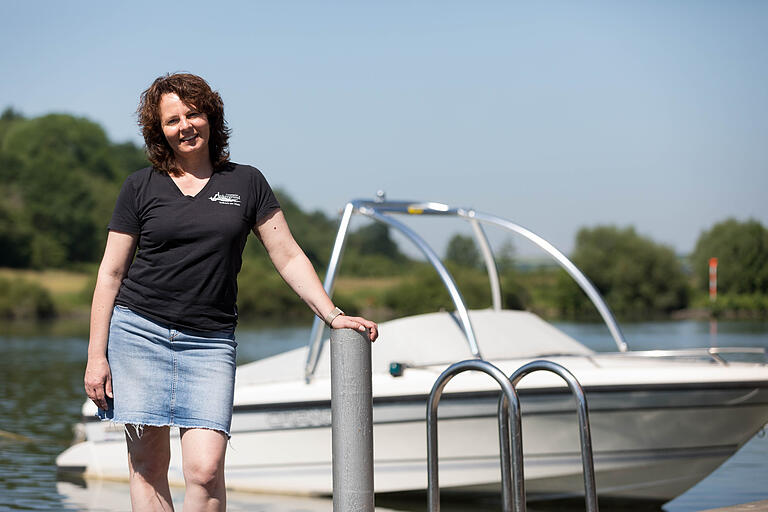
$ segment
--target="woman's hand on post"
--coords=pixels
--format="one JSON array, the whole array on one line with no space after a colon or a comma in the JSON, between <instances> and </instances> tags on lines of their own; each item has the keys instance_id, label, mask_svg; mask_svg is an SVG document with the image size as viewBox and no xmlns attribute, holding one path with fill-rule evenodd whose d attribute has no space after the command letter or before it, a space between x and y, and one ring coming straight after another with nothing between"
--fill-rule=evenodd
<instances>
[{"instance_id":1,"label":"woman's hand on post","mask_svg":"<svg viewBox=\"0 0 768 512\"><path fill-rule=\"evenodd\" d=\"M330 325L331 328L338 329L347 328L356 330L362 332L368 330L368 335L371 342L374 342L378 337L378 327L376 323L361 317L348 316L344 315L338 315L333 320Z\"/></svg>"},{"instance_id":2,"label":"woman's hand on post","mask_svg":"<svg viewBox=\"0 0 768 512\"><path fill-rule=\"evenodd\" d=\"M85 391L88 396L97 406L103 410L108 410L107 397L113 398L111 375L110 369L106 357L95 359L89 358L85 372L84 383Z\"/></svg>"}]
</instances>

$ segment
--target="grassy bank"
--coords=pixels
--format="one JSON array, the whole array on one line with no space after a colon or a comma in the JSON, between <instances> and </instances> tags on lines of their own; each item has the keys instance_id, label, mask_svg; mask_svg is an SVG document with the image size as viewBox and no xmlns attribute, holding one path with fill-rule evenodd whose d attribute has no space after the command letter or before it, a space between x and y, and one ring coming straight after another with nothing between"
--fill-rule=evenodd
<instances>
[{"instance_id":1,"label":"grassy bank","mask_svg":"<svg viewBox=\"0 0 768 512\"><path fill-rule=\"evenodd\" d=\"M708 294L701 292L695 294L691 301L691 311L704 311L711 318L742 319L763 319L768 318L768 295L756 293L748 294L724 293L718 294L715 300L711 300Z\"/></svg>"},{"instance_id":2,"label":"grassy bank","mask_svg":"<svg viewBox=\"0 0 768 512\"><path fill-rule=\"evenodd\" d=\"M35 270L0 268L0 317L10 320L48 319L62 317L87 317L90 301L88 289L92 280L90 272L84 271L44 270Z\"/></svg>"},{"instance_id":3,"label":"grassy bank","mask_svg":"<svg viewBox=\"0 0 768 512\"><path fill-rule=\"evenodd\" d=\"M55 269L45 270L36 270L0 268L0 279L8 281L22 283L30 289L40 289L49 297L54 306L56 316L69 316L87 314L90 304L93 282L93 274L88 270L72 271Z\"/></svg>"}]
</instances>

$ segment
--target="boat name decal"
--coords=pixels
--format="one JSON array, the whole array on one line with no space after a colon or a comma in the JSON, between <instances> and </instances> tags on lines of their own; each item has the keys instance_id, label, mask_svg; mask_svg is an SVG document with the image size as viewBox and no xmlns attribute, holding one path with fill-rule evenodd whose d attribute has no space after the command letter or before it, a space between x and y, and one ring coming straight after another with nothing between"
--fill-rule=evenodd
<instances>
[{"instance_id":1,"label":"boat name decal","mask_svg":"<svg viewBox=\"0 0 768 512\"><path fill-rule=\"evenodd\" d=\"M327 426L331 424L331 413L330 409L309 409L298 411L288 411L272 412L267 415L267 422L271 428L291 428L312 427Z\"/></svg>"}]
</instances>

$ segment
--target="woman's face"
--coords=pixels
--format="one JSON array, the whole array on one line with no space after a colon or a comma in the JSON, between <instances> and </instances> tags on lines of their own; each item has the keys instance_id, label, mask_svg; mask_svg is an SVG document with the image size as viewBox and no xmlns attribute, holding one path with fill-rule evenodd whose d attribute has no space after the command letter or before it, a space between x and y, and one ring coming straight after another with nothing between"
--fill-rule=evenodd
<instances>
[{"instance_id":1,"label":"woman's face","mask_svg":"<svg viewBox=\"0 0 768 512\"><path fill-rule=\"evenodd\" d=\"M197 110L191 105L185 103L174 93L166 93L161 97L159 108L161 127L166 138L175 155L182 158L193 155L202 151L208 154L208 143L210 135L210 127L206 114Z\"/></svg>"}]
</instances>

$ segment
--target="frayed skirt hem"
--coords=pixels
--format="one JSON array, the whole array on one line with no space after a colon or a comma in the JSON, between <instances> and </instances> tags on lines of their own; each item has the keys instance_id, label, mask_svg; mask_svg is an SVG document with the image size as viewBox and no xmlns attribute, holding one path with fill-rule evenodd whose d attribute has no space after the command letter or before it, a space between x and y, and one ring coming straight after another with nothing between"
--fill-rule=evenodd
<instances>
[{"instance_id":1,"label":"frayed skirt hem","mask_svg":"<svg viewBox=\"0 0 768 512\"><path fill-rule=\"evenodd\" d=\"M129 427L132 427L137 438L140 439L143 433L144 427L173 427L181 429L203 429L215 431L223 433L228 440L232 438L229 430L219 426L210 425L172 422L149 422L129 420L117 419L106 417L96 416L103 422L109 422L116 425L123 425L127 436L132 439L132 435Z\"/></svg>"}]
</instances>

